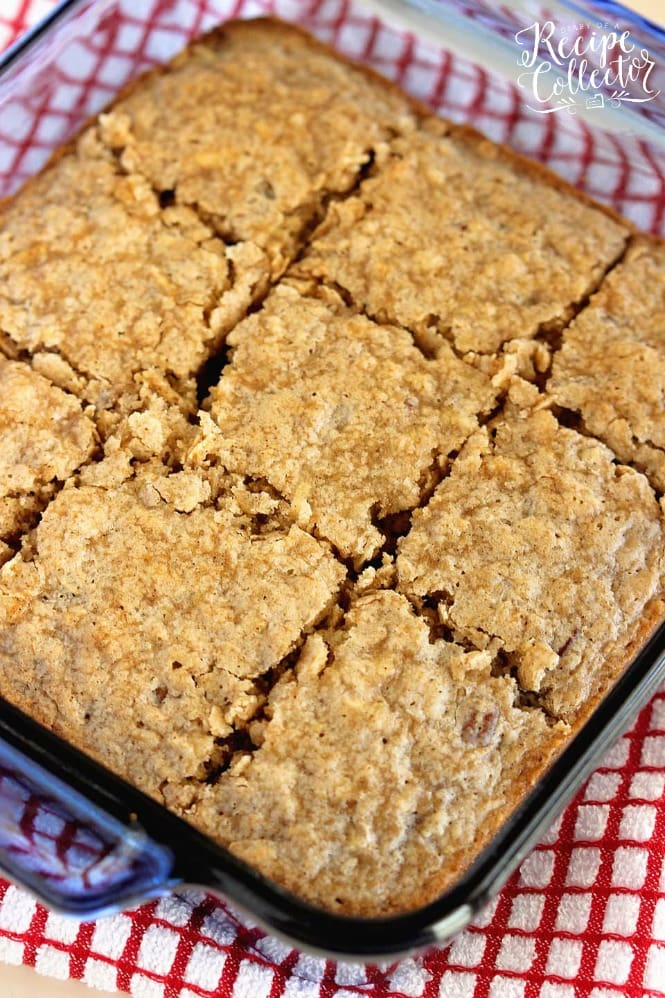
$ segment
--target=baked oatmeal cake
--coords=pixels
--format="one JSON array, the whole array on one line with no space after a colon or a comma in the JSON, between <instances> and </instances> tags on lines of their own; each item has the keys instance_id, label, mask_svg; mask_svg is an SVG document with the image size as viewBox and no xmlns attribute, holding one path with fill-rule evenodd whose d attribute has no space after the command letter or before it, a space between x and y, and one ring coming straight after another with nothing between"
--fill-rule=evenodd
<instances>
[{"instance_id":1,"label":"baked oatmeal cake","mask_svg":"<svg viewBox=\"0 0 665 998\"><path fill-rule=\"evenodd\" d=\"M35 522L38 515L66 479L91 456L96 445L95 426L83 411L79 401L51 384L25 364L5 359L0 353L0 564L13 554L13 547Z\"/></svg>"},{"instance_id":2,"label":"baked oatmeal cake","mask_svg":"<svg viewBox=\"0 0 665 998\"><path fill-rule=\"evenodd\" d=\"M564 332L562 346L555 356L548 390L555 402L579 415L586 430L609 445L617 456L643 470L660 493L665 491L665 246L655 240L636 238L624 258L607 277L596 295Z\"/></svg>"},{"instance_id":3,"label":"baked oatmeal cake","mask_svg":"<svg viewBox=\"0 0 665 998\"><path fill-rule=\"evenodd\" d=\"M271 21L226 25L133 85L14 198L0 207L0 563L0 694L203 830L276 882L330 911L380 916L417 907L456 882L665 616L662 447L663 249L544 171L464 129L434 120L390 85L344 62L299 31Z\"/></svg>"}]
</instances>

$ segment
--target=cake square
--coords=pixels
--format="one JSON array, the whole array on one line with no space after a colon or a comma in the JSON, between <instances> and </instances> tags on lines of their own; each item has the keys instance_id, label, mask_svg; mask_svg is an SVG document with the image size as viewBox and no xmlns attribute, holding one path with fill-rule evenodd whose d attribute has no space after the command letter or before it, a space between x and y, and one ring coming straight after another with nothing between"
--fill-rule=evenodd
<instances>
[{"instance_id":1,"label":"cake square","mask_svg":"<svg viewBox=\"0 0 665 998\"><path fill-rule=\"evenodd\" d=\"M493 353L511 339L528 338L565 324L573 306L589 294L624 248L628 230L606 214L539 172L537 167L483 139L456 130L446 135L447 126L434 120L406 139L394 140L388 157L351 197L333 205L297 267L297 272L343 288L355 305L379 321L393 323L409 329L433 349L441 338L451 341L460 352Z\"/></svg>"},{"instance_id":2,"label":"cake square","mask_svg":"<svg viewBox=\"0 0 665 998\"><path fill-rule=\"evenodd\" d=\"M456 640L501 652L525 693L533 693L549 712L572 723L584 719L630 660L633 641L642 642L656 623L648 605L660 595L663 566L663 513L644 475L616 462L604 444L564 427L547 410L509 405L502 415L471 438L426 507L415 512L411 532L400 542L397 564L399 590L435 606L441 622ZM654 610L662 619L662 602Z\"/></svg>"},{"instance_id":3,"label":"cake square","mask_svg":"<svg viewBox=\"0 0 665 998\"><path fill-rule=\"evenodd\" d=\"M132 389L135 373L156 367L177 381L186 382L218 343L222 323L215 309L231 286L226 248L190 209L173 207L161 210L156 195L143 178L121 174L91 126L71 149L31 182L0 211L0 326L9 345L29 355L63 386L93 403L100 412L113 407L124 392Z\"/></svg>"},{"instance_id":4,"label":"cake square","mask_svg":"<svg viewBox=\"0 0 665 998\"><path fill-rule=\"evenodd\" d=\"M333 634L317 633L308 640L294 669L277 684L265 709L267 717L251 729L255 744L237 755L216 783L201 790L191 811L191 820L229 846L240 858L315 904L345 915L384 915L423 905L449 885L495 832L535 775L545 767L569 732L565 723L551 724L541 710L521 707L514 679L492 675L492 653L466 650L453 642L431 636L427 625L400 594L384 591L362 597L350 607L341 628Z\"/></svg>"},{"instance_id":5,"label":"cake square","mask_svg":"<svg viewBox=\"0 0 665 998\"><path fill-rule=\"evenodd\" d=\"M477 416L493 408L497 393L485 376L459 360L446 344L435 359L424 357L408 333L396 327L382 326L349 310L335 293L306 294L284 283L271 292L262 309L241 322L229 335L230 359L209 399L211 421L205 419L202 437L190 455L194 464L216 462L231 472L264 479L290 502L302 527L328 539L343 557L353 559L356 567L375 556L385 540L380 521L417 505L454 452L477 427Z\"/></svg>"},{"instance_id":6,"label":"cake square","mask_svg":"<svg viewBox=\"0 0 665 998\"><path fill-rule=\"evenodd\" d=\"M116 103L110 114L102 117L101 133L127 171L145 176L153 187L179 204L195 207L225 242L256 244L266 253L272 278L277 277L292 259L330 196L348 192L389 137L415 129L416 115L408 98L386 81L339 59L333 52L295 27L269 19L225 24L186 49L170 65Z\"/></svg>"},{"instance_id":7,"label":"cake square","mask_svg":"<svg viewBox=\"0 0 665 998\"><path fill-rule=\"evenodd\" d=\"M331 607L346 572L322 544L279 516L277 502L265 494L253 493L236 484L219 492L192 471L171 472L148 461L127 482L107 488L82 484L65 487L47 509L19 555L0 569L0 663L3 696L159 800L181 808L188 803L191 783L207 778L225 753L225 741L258 709L263 697L262 679L295 649L303 636Z\"/></svg>"}]
</instances>

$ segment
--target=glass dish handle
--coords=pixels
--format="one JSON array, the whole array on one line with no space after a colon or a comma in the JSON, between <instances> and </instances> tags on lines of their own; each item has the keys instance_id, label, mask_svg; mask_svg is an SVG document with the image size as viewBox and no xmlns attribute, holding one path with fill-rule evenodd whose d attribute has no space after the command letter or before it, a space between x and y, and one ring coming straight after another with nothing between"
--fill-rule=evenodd
<instances>
[{"instance_id":1,"label":"glass dish handle","mask_svg":"<svg viewBox=\"0 0 665 998\"><path fill-rule=\"evenodd\" d=\"M52 909L86 919L119 910L171 890L176 882L172 877L173 856L170 850L149 837L130 812L123 818L91 801L88 787L85 796L63 780L55 774L67 769L67 754L75 751L46 732L50 745L44 745L44 731L5 702L0 701L0 868L13 881L29 890Z\"/></svg>"}]
</instances>

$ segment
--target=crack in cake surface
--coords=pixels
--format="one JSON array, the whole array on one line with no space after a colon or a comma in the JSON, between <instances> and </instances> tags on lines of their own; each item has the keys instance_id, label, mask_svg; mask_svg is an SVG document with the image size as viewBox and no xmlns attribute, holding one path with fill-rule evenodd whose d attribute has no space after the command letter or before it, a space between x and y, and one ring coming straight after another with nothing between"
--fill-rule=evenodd
<instances>
[{"instance_id":1,"label":"crack in cake surface","mask_svg":"<svg viewBox=\"0 0 665 998\"><path fill-rule=\"evenodd\" d=\"M549 322L539 325L532 339L517 338L506 341L496 354L480 354L472 351L462 355L463 359L487 373L495 386L507 391L513 378L517 376L535 384L541 392L545 394L552 371L552 363L560 349L566 332L575 320L588 307L591 300L603 286L606 279L624 260L632 243L633 236L628 236L620 252L602 271L599 277L595 277L581 298L567 306L567 316L558 322Z\"/></svg>"},{"instance_id":2,"label":"crack in cake surface","mask_svg":"<svg viewBox=\"0 0 665 998\"><path fill-rule=\"evenodd\" d=\"M76 146L29 184L4 210L2 248L4 284L0 304L0 325L17 346L29 354L59 354L69 367L73 391L103 410L112 407L121 393L132 388L133 374L156 365L186 381L201 344L213 335L203 313L217 293L227 285L226 265L196 218L182 209L159 210L153 194L135 177L119 177L96 141L93 126L80 137ZM39 224L33 224L35 213L39 213ZM169 225L161 218L169 213Z\"/></svg>"},{"instance_id":3,"label":"crack in cake surface","mask_svg":"<svg viewBox=\"0 0 665 998\"><path fill-rule=\"evenodd\" d=\"M2 440L0 451L0 563L8 558L17 548L21 539L37 521L40 514L68 478L84 463L95 458L97 447L97 438L93 423L84 412L79 401L60 390L19 360L7 360L0 354L0 433Z\"/></svg>"},{"instance_id":4,"label":"crack in cake surface","mask_svg":"<svg viewBox=\"0 0 665 998\"><path fill-rule=\"evenodd\" d=\"M358 70L343 69L325 48L285 26L263 20L248 28L240 22L206 37L151 80L151 87L133 90L120 101L103 123L105 142L119 150L125 168L145 175L156 189L174 191L176 200L197 207L226 239L236 242L251 240L265 249L273 271L281 272L302 227L318 211L327 192L344 193L350 189L377 145L415 126L415 117L407 99ZM220 79L224 79L224 101L219 99Z\"/></svg>"},{"instance_id":5,"label":"crack in cake surface","mask_svg":"<svg viewBox=\"0 0 665 998\"><path fill-rule=\"evenodd\" d=\"M548 345L553 356L559 352L565 333L582 312L589 307L591 300L602 288L605 282L615 269L623 263L633 243L634 236L628 235L622 247L615 257L604 266L602 273L593 280L580 298L570 303L567 316L562 324L557 324L553 327L539 327L535 335L535 339L541 339Z\"/></svg>"}]
</instances>

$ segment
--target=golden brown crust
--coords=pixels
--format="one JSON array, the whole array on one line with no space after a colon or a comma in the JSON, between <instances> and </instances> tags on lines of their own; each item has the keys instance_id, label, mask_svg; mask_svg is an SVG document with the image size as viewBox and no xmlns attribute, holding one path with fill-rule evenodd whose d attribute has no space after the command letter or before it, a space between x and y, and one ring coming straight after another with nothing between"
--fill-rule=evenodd
<instances>
[{"instance_id":1,"label":"golden brown crust","mask_svg":"<svg viewBox=\"0 0 665 998\"><path fill-rule=\"evenodd\" d=\"M416 126L407 98L345 66L299 32L269 22L239 23L204 37L162 69L150 72L130 86L13 197L2 204L0 259L0 336L15 349L33 356L46 349L59 355L58 383L94 403L99 412L114 408L123 394L132 393L134 375L152 368L172 375L183 396L189 392L198 369L252 302L263 295L300 248L304 231L318 217L329 194L346 192L379 146L395 132Z\"/></svg>"},{"instance_id":2,"label":"golden brown crust","mask_svg":"<svg viewBox=\"0 0 665 998\"><path fill-rule=\"evenodd\" d=\"M75 150L59 161L57 167L41 174L4 209L0 242L0 327L19 349L36 357L48 353L49 374L103 411L113 406L123 391L130 390L137 372L154 366L186 382L218 342L223 319L216 309L227 290L232 291L226 249L190 209L174 207L161 211L157 198L142 177L119 174L112 158L91 129L80 138ZM54 362L59 360L62 370L54 372Z\"/></svg>"},{"instance_id":3,"label":"golden brown crust","mask_svg":"<svg viewBox=\"0 0 665 998\"><path fill-rule=\"evenodd\" d=\"M222 40L226 33L252 30L260 26L263 31L277 35L298 35L312 48L349 67L372 83L373 87L381 89L407 106L418 124L425 120L436 121L438 125L464 141L486 143L490 142L484 134L469 124L461 124L442 118L432 119L432 108L406 92L395 82L390 80L371 67L341 54L332 46L319 40L298 24L286 22L267 16L221 24L201 36L197 41L202 44L207 40ZM519 166L520 170L530 174L536 179L604 213L610 218L633 232L637 231L635 225L609 206L596 201L546 166L516 151L506 144L493 142L492 144L501 155ZM112 110L122 101L150 84L152 79L168 72L171 62L141 72L121 88L107 107L107 111ZM79 138L97 119L96 115L86 121L72 138L54 151L43 168L42 172L56 163L74 148ZM0 198L0 210L14 199L10 197ZM21 190L27 189L36 178L32 177L25 182ZM640 233L642 237L661 243L657 238Z\"/></svg>"},{"instance_id":4,"label":"golden brown crust","mask_svg":"<svg viewBox=\"0 0 665 998\"><path fill-rule=\"evenodd\" d=\"M595 200L584 191L567 181L547 166L520 153L503 143L492 142L481 132L469 125L450 122L448 126L451 135L463 141L483 148L491 146L497 155L516 167L520 172L530 176L535 180L557 190L591 208L604 214L614 222L634 234L639 231L633 223L608 205ZM657 242L661 242L657 238L646 236Z\"/></svg>"},{"instance_id":5,"label":"golden brown crust","mask_svg":"<svg viewBox=\"0 0 665 998\"><path fill-rule=\"evenodd\" d=\"M155 189L171 192L178 204L194 205L226 241L251 241L265 250L272 278L278 275L299 247L303 232L319 213L326 197L348 191L377 148L395 132L410 131L416 125L407 100L397 92L370 82L367 75L345 66L299 32L267 21L239 22L204 37L171 62L167 71L153 77L149 86L132 91L101 118L101 134L118 155L123 166L148 178Z\"/></svg>"},{"instance_id":6,"label":"golden brown crust","mask_svg":"<svg viewBox=\"0 0 665 998\"><path fill-rule=\"evenodd\" d=\"M639 652L648 642L655 633L665 622L665 600L659 595L647 603L640 616L627 631L623 639L619 641L606 653L602 671L599 675L597 685L592 689L586 702L580 706L576 713L573 730L577 731L592 715L595 710L603 701L613 685L631 664Z\"/></svg>"},{"instance_id":7,"label":"golden brown crust","mask_svg":"<svg viewBox=\"0 0 665 998\"><path fill-rule=\"evenodd\" d=\"M254 20L228 23L212 30L210 36L232 30L237 30L240 25L262 25L264 29L278 34L284 30L301 35L309 44L367 78L371 83L407 104L419 125L434 126L439 134L448 133L465 142L493 147L497 154L526 174L595 210L603 213L614 222L634 233L638 231L635 225L611 207L595 200L584 191L573 185L547 166L520 153L504 143L492 142L479 130L468 124L462 124L440 117L433 118L431 107L406 92L395 82L390 80L371 67L340 54L336 49L316 38L298 24L287 24L273 17L261 17ZM141 81L141 77L133 81L117 96L116 101ZM641 237L658 244L662 243L658 238L640 233ZM148 71L147 75L160 69Z\"/></svg>"}]
</instances>

